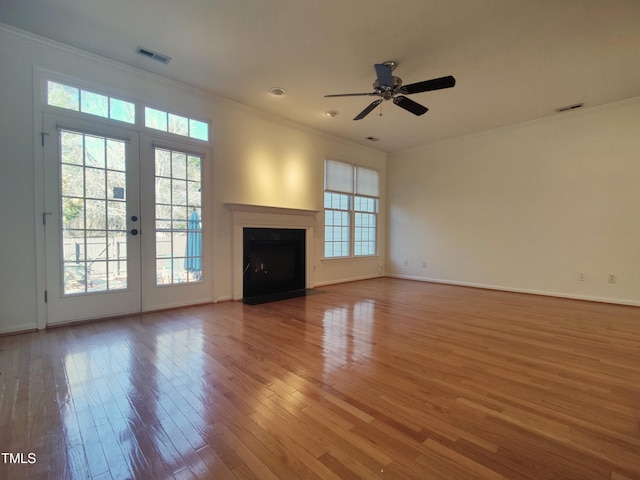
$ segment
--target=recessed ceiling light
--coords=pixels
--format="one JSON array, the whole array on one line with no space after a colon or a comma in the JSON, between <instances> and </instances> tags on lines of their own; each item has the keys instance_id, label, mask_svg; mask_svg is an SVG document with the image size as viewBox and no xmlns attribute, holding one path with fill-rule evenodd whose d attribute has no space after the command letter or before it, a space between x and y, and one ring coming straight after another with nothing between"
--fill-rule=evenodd
<instances>
[{"instance_id":1,"label":"recessed ceiling light","mask_svg":"<svg viewBox=\"0 0 640 480\"><path fill-rule=\"evenodd\" d=\"M325 112L325 116L332 118L339 114L339 112L334 110L330 110L332 111L327 111Z\"/></svg>"},{"instance_id":2,"label":"recessed ceiling light","mask_svg":"<svg viewBox=\"0 0 640 480\"><path fill-rule=\"evenodd\" d=\"M279 87L274 87L270 89L270 93L276 96L281 96L285 94L286 92L287 91L283 88Z\"/></svg>"}]
</instances>

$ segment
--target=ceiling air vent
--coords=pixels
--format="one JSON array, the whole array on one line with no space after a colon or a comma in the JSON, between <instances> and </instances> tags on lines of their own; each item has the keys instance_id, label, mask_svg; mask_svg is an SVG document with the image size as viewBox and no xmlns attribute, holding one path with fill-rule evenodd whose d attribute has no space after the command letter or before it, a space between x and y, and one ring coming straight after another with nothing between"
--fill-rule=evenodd
<instances>
[{"instance_id":1,"label":"ceiling air vent","mask_svg":"<svg viewBox=\"0 0 640 480\"><path fill-rule=\"evenodd\" d=\"M137 47L136 53L158 61L167 65L171 59L169 56L162 54L141 47Z\"/></svg>"},{"instance_id":2,"label":"ceiling air vent","mask_svg":"<svg viewBox=\"0 0 640 480\"><path fill-rule=\"evenodd\" d=\"M581 108L584 104L585 103L578 103L576 104L570 105L558 108L555 111L558 113L560 113L568 111L575 109Z\"/></svg>"}]
</instances>

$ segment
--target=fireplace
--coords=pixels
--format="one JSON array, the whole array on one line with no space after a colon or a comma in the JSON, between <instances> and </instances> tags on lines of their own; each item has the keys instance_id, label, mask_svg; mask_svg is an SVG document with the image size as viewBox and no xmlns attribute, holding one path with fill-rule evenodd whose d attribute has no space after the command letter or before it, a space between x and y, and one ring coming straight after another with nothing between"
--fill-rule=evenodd
<instances>
[{"instance_id":1,"label":"fireplace","mask_svg":"<svg viewBox=\"0 0 640 480\"><path fill-rule=\"evenodd\" d=\"M274 279L274 283L279 284L279 288L298 290L312 289L314 285L314 228L316 224L316 217L319 212L315 210L232 203L226 204L232 214L233 225L232 238L233 251L231 264L233 278L232 300L244 300L248 298L256 298L256 290L245 283L245 276L248 272L247 265L253 263L254 267L251 274L256 283L268 283L259 281L261 275L266 275L257 264L257 259L245 258L245 230L254 230L260 233L271 230L285 233L285 243L294 242L288 235L302 235L299 249L297 254L291 254L277 253L276 246L269 241L259 240L257 246L266 255L270 255L277 258L269 261L282 264L295 261L299 264L291 270L301 275L302 279L297 283L284 279L293 275L279 272L280 278Z\"/></svg>"},{"instance_id":2,"label":"fireplace","mask_svg":"<svg viewBox=\"0 0 640 480\"><path fill-rule=\"evenodd\" d=\"M243 296L246 301L259 297L292 293L304 291L306 284L306 272L305 229L267 228L243 228Z\"/></svg>"}]
</instances>

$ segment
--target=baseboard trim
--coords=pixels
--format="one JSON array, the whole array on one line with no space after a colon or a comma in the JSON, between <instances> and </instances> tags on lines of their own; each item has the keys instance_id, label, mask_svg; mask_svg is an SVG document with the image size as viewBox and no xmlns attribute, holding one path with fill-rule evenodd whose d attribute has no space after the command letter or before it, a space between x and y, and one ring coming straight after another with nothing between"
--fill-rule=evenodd
<instances>
[{"instance_id":1,"label":"baseboard trim","mask_svg":"<svg viewBox=\"0 0 640 480\"><path fill-rule=\"evenodd\" d=\"M509 287L503 286L444 280L435 278L420 277L407 275L391 274L387 274L386 277L417 281L467 287L494 290L517 293L563 298L601 303L605 303L629 306L640 306L640 301L581 295L559 292L554 292L538 290Z\"/></svg>"},{"instance_id":2,"label":"baseboard trim","mask_svg":"<svg viewBox=\"0 0 640 480\"><path fill-rule=\"evenodd\" d=\"M165 311L169 311L184 308L194 307L213 304L213 300L209 300L207 299L185 304L168 304L159 306L155 306L151 308L146 308L140 311L125 313L120 313L104 316L98 316L52 323L48 323L45 328L47 329L85 324L106 320L115 320L124 318L137 317L149 313L155 313Z\"/></svg>"},{"instance_id":3,"label":"baseboard trim","mask_svg":"<svg viewBox=\"0 0 640 480\"><path fill-rule=\"evenodd\" d=\"M376 278L380 278L381 275L374 274L372 275L365 275L356 277L352 277L343 279L338 279L322 282L318 282L314 283L313 287L319 287L339 284L353 282L362 280L366 280Z\"/></svg>"},{"instance_id":4,"label":"baseboard trim","mask_svg":"<svg viewBox=\"0 0 640 480\"><path fill-rule=\"evenodd\" d=\"M0 337L2 336L17 335L25 333L35 332L38 330L36 326L31 327L17 326L13 329L10 327L5 327L0 329Z\"/></svg>"}]
</instances>

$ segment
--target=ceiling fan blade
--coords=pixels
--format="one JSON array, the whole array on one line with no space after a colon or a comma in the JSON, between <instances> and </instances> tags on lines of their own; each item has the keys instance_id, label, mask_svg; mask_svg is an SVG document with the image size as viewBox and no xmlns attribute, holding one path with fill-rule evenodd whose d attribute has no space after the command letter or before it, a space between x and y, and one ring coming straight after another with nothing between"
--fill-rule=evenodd
<instances>
[{"instance_id":1,"label":"ceiling fan blade","mask_svg":"<svg viewBox=\"0 0 640 480\"><path fill-rule=\"evenodd\" d=\"M346 93L344 94L331 94L323 96L326 98L329 97L338 97L357 96L372 96L376 94L374 93Z\"/></svg>"},{"instance_id":2,"label":"ceiling fan blade","mask_svg":"<svg viewBox=\"0 0 640 480\"><path fill-rule=\"evenodd\" d=\"M428 108L404 96L398 96L393 99L393 103L417 116L422 115L428 111Z\"/></svg>"},{"instance_id":3,"label":"ceiling fan blade","mask_svg":"<svg viewBox=\"0 0 640 480\"><path fill-rule=\"evenodd\" d=\"M391 66L386 64L374 64L379 86L393 88L394 83Z\"/></svg>"},{"instance_id":4,"label":"ceiling fan blade","mask_svg":"<svg viewBox=\"0 0 640 480\"><path fill-rule=\"evenodd\" d=\"M382 98L377 100L376 100L369 105L352 120L358 120L362 119L366 116L380 104L383 100Z\"/></svg>"},{"instance_id":5,"label":"ceiling fan blade","mask_svg":"<svg viewBox=\"0 0 640 480\"><path fill-rule=\"evenodd\" d=\"M411 94L442 89L453 87L456 82L454 76L447 76L424 81L402 86L399 92L406 94Z\"/></svg>"}]
</instances>

